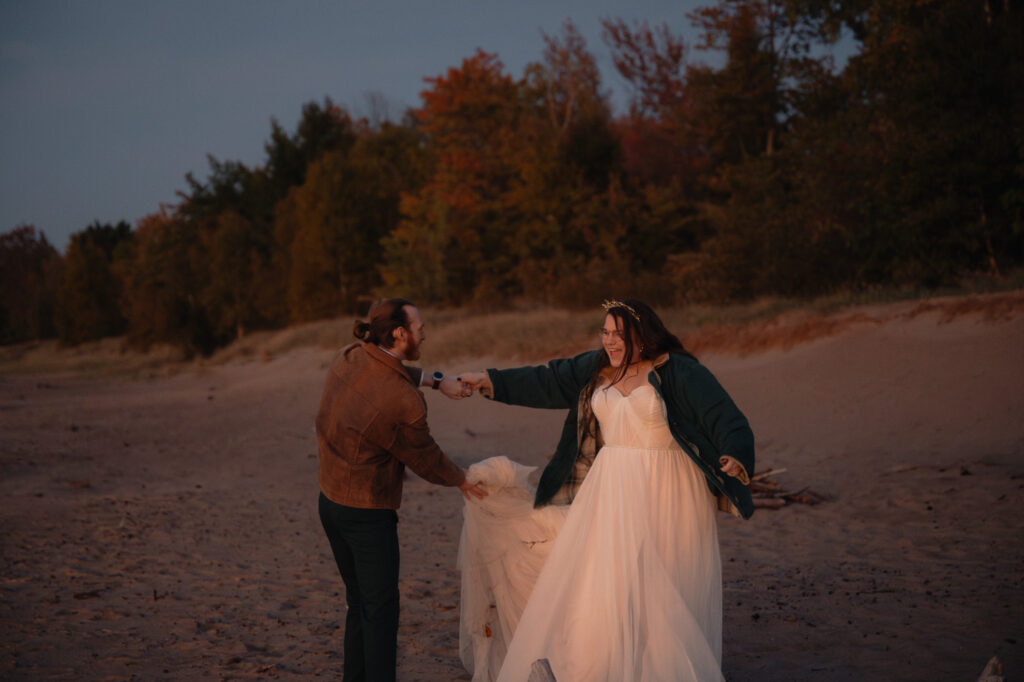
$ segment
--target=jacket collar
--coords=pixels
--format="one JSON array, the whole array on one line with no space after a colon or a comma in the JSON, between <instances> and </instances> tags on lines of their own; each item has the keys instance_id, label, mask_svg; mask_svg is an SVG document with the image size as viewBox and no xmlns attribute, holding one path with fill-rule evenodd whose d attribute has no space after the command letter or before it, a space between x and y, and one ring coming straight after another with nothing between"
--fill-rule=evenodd
<instances>
[{"instance_id":1,"label":"jacket collar","mask_svg":"<svg viewBox=\"0 0 1024 682\"><path fill-rule=\"evenodd\" d=\"M398 358L383 350L374 344L365 343L361 346L368 356L374 360L386 366L401 375L407 382L412 383L412 380L409 375L404 366Z\"/></svg>"}]
</instances>

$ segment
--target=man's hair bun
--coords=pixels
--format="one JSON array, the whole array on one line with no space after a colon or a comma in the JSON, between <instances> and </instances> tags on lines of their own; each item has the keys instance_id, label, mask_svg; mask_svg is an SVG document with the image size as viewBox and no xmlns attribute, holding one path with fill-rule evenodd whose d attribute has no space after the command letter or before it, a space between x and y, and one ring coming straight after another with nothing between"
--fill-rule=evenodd
<instances>
[{"instance_id":1,"label":"man's hair bun","mask_svg":"<svg viewBox=\"0 0 1024 682\"><path fill-rule=\"evenodd\" d=\"M354 323L353 332L354 336L360 340L367 341L372 327L366 322L358 320Z\"/></svg>"},{"instance_id":2,"label":"man's hair bun","mask_svg":"<svg viewBox=\"0 0 1024 682\"><path fill-rule=\"evenodd\" d=\"M367 343L375 344L385 348L392 348L395 341L393 331L400 327L408 327L409 321L405 308L415 306L409 301L402 298L391 298L376 302L370 309L368 322L356 321L353 328L353 333L355 337Z\"/></svg>"}]
</instances>

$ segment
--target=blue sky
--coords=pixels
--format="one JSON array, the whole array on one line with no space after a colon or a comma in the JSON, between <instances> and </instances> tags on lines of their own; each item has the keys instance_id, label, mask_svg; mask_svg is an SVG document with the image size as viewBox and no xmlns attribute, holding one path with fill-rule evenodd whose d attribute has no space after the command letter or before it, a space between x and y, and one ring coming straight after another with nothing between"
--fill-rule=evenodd
<instances>
[{"instance_id":1,"label":"blue sky","mask_svg":"<svg viewBox=\"0 0 1024 682\"><path fill-rule=\"evenodd\" d=\"M424 77L438 76L480 48L499 55L508 73L520 77L526 64L543 58L542 31L556 36L567 19L573 20L597 58L605 84L622 112L626 87L611 65L609 50L601 39L601 17L666 24L692 41L695 37L685 13L710 2L657 0L293 0L0 0L0 233L25 223L35 225L61 251L70 235L95 222L135 221L176 201L188 171L205 180L208 156L262 165L272 117L292 133L304 103L329 97L355 114L369 115L368 93L382 95L395 119L409 106L418 106Z\"/></svg>"}]
</instances>

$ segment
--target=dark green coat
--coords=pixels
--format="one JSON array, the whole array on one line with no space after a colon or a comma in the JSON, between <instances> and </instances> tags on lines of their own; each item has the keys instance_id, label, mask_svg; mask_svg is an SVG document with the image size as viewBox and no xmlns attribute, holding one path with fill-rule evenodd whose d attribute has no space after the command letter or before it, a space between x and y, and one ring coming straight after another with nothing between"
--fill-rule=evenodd
<instances>
[{"instance_id":1,"label":"dark green coat","mask_svg":"<svg viewBox=\"0 0 1024 682\"><path fill-rule=\"evenodd\" d=\"M751 477L754 472L754 437L747 420L710 371L689 355L670 353L658 359L647 379L666 403L669 429L678 443L703 472L711 492L719 498L719 506L748 519L754 512L750 489L737 479L723 474L719 460L722 455L729 455L741 463ZM541 476L536 495L535 507L548 503L570 476L582 445L583 427L578 422L580 396L597 369L601 351L594 350L570 358L552 360L547 365L503 370L489 369L488 373L493 386L493 399L500 402L538 408L569 409L556 451Z\"/></svg>"}]
</instances>

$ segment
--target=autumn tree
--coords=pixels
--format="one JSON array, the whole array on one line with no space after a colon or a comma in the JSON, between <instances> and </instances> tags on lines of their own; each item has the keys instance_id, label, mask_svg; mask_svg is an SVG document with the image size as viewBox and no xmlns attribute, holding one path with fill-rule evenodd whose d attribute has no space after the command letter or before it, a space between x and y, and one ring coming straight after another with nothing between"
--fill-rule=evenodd
<instances>
[{"instance_id":1,"label":"autumn tree","mask_svg":"<svg viewBox=\"0 0 1024 682\"><path fill-rule=\"evenodd\" d=\"M305 104L295 134L288 134L276 120L272 120L271 136L265 146L267 161L263 167L249 168L238 162L222 162L210 157L210 174L204 182L197 181L191 174L186 177L189 187L176 211L183 220L191 221L203 249L196 266L204 275L197 281L201 289L193 293L205 319L209 320L212 343L219 345L239 337L249 330L283 325L290 320L287 283L291 276L290 253L294 232L282 228L276 214L289 191L305 182L309 166L325 155L338 152L346 153L355 143L357 135L356 124L344 110L325 99L323 104L312 102Z\"/></svg>"},{"instance_id":2,"label":"autumn tree","mask_svg":"<svg viewBox=\"0 0 1024 682\"><path fill-rule=\"evenodd\" d=\"M406 267L415 259L426 259L431 278L439 283L436 294L441 301L463 302L473 295L502 297L514 284L508 246L513 237L512 216L516 207L508 202L516 171L511 161L521 109L519 83L503 72L503 66L496 56L480 51L443 75L425 80L432 86L422 93L423 105L417 112L421 127L437 159L433 175L421 190L403 200L403 221L384 239L385 259L381 275L391 291L413 293L421 286Z\"/></svg>"},{"instance_id":3,"label":"autumn tree","mask_svg":"<svg viewBox=\"0 0 1024 682\"><path fill-rule=\"evenodd\" d=\"M109 336L116 336L125 332L126 322L121 310L122 281L123 273L130 255L131 227L124 220L115 225L97 222L85 229L72 235L65 256L65 265L60 286L57 293L57 305L55 311L55 325L61 342L72 345Z\"/></svg>"},{"instance_id":4,"label":"autumn tree","mask_svg":"<svg viewBox=\"0 0 1024 682\"><path fill-rule=\"evenodd\" d=\"M935 286L978 271L999 275L1024 261L1024 102L1020 2L980 0L718 0L687 15L700 37L691 45L669 27L605 20L604 37L616 68L634 90L628 114L613 119L596 60L572 22L544 38L544 52L517 77L506 73L497 55L480 50L440 75L427 79L420 106L398 123L354 118L327 99L306 104L293 133L273 119L263 166L211 159L205 180L188 175L179 206L145 218L129 241L130 259L114 257L96 229L69 246L59 318L66 341L113 333L111 309L87 304L117 299L116 285L123 280L122 307L132 344L175 343L190 353L205 353L253 330L348 312L367 294L408 295L421 302L490 307L522 299L558 304L591 304L596 290L606 295L636 294L657 302L746 298L768 294L813 295L850 287L896 284ZM42 237L24 229L3 237L4 291L0 320L5 340L45 334L47 296L62 261ZM842 71L827 51L840 37L855 48ZM9 294L16 286L40 293L33 304ZM695 52L720 56L717 67L696 60Z\"/></svg>"},{"instance_id":5,"label":"autumn tree","mask_svg":"<svg viewBox=\"0 0 1024 682\"><path fill-rule=\"evenodd\" d=\"M63 264L61 256L43 234L30 225L22 225L0 235L0 343L5 344L52 337L56 332L53 321L53 315Z\"/></svg>"},{"instance_id":6,"label":"autumn tree","mask_svg":"<svg viewBox=\"0 0 1024 682\"><path fill-rule=\"evenodd\" d=\"M217 345L209 316L197 298L206 272L198 267L202 249L197 222L165 212L148 215L138 222L132 246L132 257L127 271L123 309L129 323L126 337L130 346L143 349L162 343L178 347L189 356L210 353Z\"/></svg>"},{"instance_id":7,"label":"autumn tree","mask_svg":"<svg viewBox=\"0 0 1024 682\"><path fill-rule=\"evenodd\" d=\"M828 85L832 67L828 57L810 57L811 49L822 40L821 23L771 0L722 0L688 15L701 34L696 49L719 52L725 60L722 68L688 62L689 47L664 27L654 31L643 25L631 31L621 22L605 22L605 35L620 73L634 85L635 96L629 120L623 123L624 153L634 182L643 182L651 217L662 224L663 243L668 247L667 272L683 297L728 298L782 290L790 292L818 282L807 263L815 263L804 247L809 239L798 184L794 182L801 160L783 153L809 93Z\"/></svg>"},{"instance_id":8,"label":"autumn tree","mask_svg":"<svg viewBox=\"0 0 1024 682\"><path fill-rule=\"evenodd\" d=\"M297 224L289 251L293 265L287 284L289 308L293 320L301 321L333 316L352 310L359 294L369 294L378 283L378 267L381 251L380 240L398 220L398 188L389 184L386 169L379 159L359 146L354 154L346 155L338 152L325 155L310 167L305 183L291 194L280 215L281 219Z\"/></svg>"},{"instance_id":9,"label":"autumn tree","mask_svg":"<svg viewBox=\"0 0 1024 682\"><path fill-rule=\"evenodd\" d=\"M943 0L922 3L901 0L845 18L863 37L863 50L851 60L846 72L852 97L843 118L856 124L856 133L849 142L867 167L859 169L865 184L863 230L857 235L863 279L932 285L952 282L968 272L986 271L996 277L1005 265L1021 263L1024 244L1020 227L1022 154L1024 135L1020 79L1024 72L1024 42L1021 37L1024 13L1019 3ZM881 253L875 244L888 246Z\"/></svg>"},{"instance_id":10,"label":"autumn tree","mask_svg":"<svg viewBox=\"0 0 1024 682\"><path fill-rule=\"evenodd\" d=\"M629 278L636 242L626 238L628 232L637 237L639 225L624 224L609 206L609 197L620 184L623 171L620 142L613 124L610 107L596 61L574 24L567 21L559 35L543 35L545 46L543 60L527 65L523 84L524 112L520 122L519 145L513 158L517 172L512 197L519 210L512 249L518 281L518 293L529 299L561 304L578 305L589 299L596 284L609 284L608 275L615 272L621 278Z\"/></svg>"},{"instance_id":11,"label":"autumn tree","mask_svg":"<svg viewBox=\"0 0 1024 682\"><path fill-rule=\"evenodd\" d=\"M640 256L635 265L654 276L697 250L710 231L705 208L711 199L709 187L716 163L706 132L706 124L696 113L703 104L702 93L689 82L694 70L689 61L692 47L666 25L652 27L643 22L631 27L621 20L604 20L603 38L611 49L613 64L632 89L629 113L614 123L621 145L624 172L623 194L630 201L619 203L637 224L635 243ZM669 287L661 286L662 296Z\"/></svg>"},{"instance_id":12,"label":"autumn tree","mask_svg":"<svg viewBox=\"0 0 1024 682\"><path fill-rule=\"evenodd\" d=\"M325 98L323 103L309 102L304 105L295 133L290 136L276 120L272 120L272 130L270 139L265 145L266 157L265 172L277 189L273 197L275 201L282 198L288 189L304 183L307 171L315 161L328 153L335 152L347 153L355 144L358 136L357 125L348 112L332 102L331 98Z\"/></svg>"}]
</instances>

